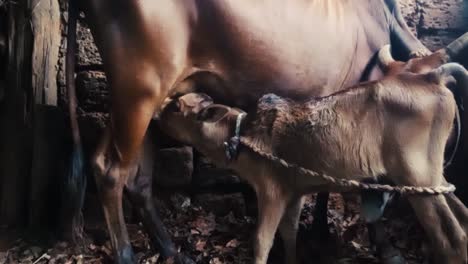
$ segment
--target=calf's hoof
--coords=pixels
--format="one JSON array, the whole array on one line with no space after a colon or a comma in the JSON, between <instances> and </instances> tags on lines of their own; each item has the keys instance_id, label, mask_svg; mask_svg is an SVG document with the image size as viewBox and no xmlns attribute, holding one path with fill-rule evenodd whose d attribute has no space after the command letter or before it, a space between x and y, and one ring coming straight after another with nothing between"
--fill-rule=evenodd
<instances>
[{"instance_id":1,"label":"calf's hoof","mask_svg":"<svg viewBox=\"0 0 468 264\"><path fill-rule=\"evenodd\" d=\"M182 253L177 253L173 258L175 264L195 264L195 262L190 258L184 254Z\"/></svg>"}]
</instances>

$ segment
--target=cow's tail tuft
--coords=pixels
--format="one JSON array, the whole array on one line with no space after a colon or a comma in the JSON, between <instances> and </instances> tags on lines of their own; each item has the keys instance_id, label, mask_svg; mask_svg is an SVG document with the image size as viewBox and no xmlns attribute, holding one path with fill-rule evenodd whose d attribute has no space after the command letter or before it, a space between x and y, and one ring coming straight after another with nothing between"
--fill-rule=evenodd
<instances>
[{"instance_id":1,"label":"cow's tail tuft","mask_svg":"<svg viewBox=\"0 0 468 264\"><path fill-rule=\"evenodd\" d=\"M62 215L65 226L65 235L70 238L73 242L78 243L82 242L83 236L83 224L82 209L84 201L84 197L86 188L86 177L84 171L84 158L79 129L77 118L77 104L75 82L75 74L76 34L77 20L79 13L78 4L77 0L69 0L69 11L66 60L66 83L68 94L70 122L73 142L73 149L67 173L65 174L64 187L62 190Z\"/></svg>"}]
</instances>

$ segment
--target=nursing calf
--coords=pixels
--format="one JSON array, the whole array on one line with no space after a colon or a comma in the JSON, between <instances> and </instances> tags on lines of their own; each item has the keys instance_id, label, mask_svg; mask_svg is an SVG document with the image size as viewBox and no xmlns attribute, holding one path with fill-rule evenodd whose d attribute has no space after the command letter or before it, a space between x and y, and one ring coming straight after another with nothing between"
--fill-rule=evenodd
<instances>
[{"instance_id":1,"label":"nursing calf","mask_svg":"<svg viewBox=\"0 0 468 264\"><path fill-rule=\"evenodd\" d=\"M237 158L227 159L224 142L228 142L239 126L242 138L252 141L256 148L308 169L343 179L363 180L385 178L397 185L424 186L438 186L445 183L443 175L444 148L451 130L456 111L456 104L452 92L446 87L452 82L466 82L468 78L466 70L458 64L447 64L425 74L400 73L376 82L368 82L328 96L300 103L269 94L259 100L256 112L246 116L245 120L238 126L239 114L246 114L238 109L213 103L209 96L202 94L187 94L169 104L161 115L163 129L176 139L192 145L219 165L231 168L252 185L257 193L259 210L258 227L255 242L255 263L265 263L277 228L284 242L287 263L296 263L296 233L303 195L311 192L344 190L318 177L310 177L295 173L264 158L248 148L241 146ZM464 226L455 217L459 212L451 212L450 203L457 200L452 195L448 202L445 195L415 195L408 198L434 249L432 259L436 263L467 263L467 242Z\"/></svg>"}]
</instances>

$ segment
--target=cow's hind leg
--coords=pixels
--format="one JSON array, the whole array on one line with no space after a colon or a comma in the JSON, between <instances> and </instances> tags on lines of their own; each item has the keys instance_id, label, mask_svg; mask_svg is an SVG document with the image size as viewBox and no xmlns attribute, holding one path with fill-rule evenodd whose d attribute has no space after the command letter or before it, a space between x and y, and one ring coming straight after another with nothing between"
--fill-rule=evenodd
<instances>
[{"instance_id":1,"label":"cow's hind leg","mask_svg":"<svg viewBox=\"0 0 468 264\"><path fill-rule=\"evenodd\" d=\"M450 209L443 195L413 195L408 198L413 208L420 223L423 227L431 243L433 249L432 252L433 257L431 262L436 263L464 264L467 263L467 240L466 235L455 216Z\"/></svg>"},{"instance_id":2,"label":"cow's hind leg","mask_svg":"<svg viewBox=\"0 0 468 264\"><path fill-rule=\"evenodd\" d=\"M155 155L152 140L147 132L142 149L142 155L140 155L138 165L135 172L131 174L127 182L126 190L132 204L136 209L141 220L151 239L152 243L160 252L163 258L174 258L175 263L193 263L193 261L177 251L173 243L156 210L152 193L152 186L154 162Z\"/></svg>"}]
</instances>

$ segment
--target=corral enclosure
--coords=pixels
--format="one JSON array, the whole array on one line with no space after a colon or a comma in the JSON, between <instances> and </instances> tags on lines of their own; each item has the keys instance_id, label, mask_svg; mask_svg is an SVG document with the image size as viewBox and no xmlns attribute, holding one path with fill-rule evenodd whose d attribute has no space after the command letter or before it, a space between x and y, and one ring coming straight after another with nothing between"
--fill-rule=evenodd
<instances>
[{"instance_id":1,"label":"corral enclosure","mask_svg":"<svg viewBox=\"0 0 468 264\"><path fill-rule=\"evenodd\" d=\"M83 16L79 19L78 34L78 48L76 73L77 93L79 104L79 117L80 127L85 145L85 149L89 155L94 149L102 129L106 123L109 93L99 54ZM429 49L434 50L443 47L468 30L468 0L399 0L405 18L410 28L416 35ZM59 170L53 166L63 166L67 161L67 157L62 156L68 153L70 142L67 115L67 93L65 87L64 63L66 27L67 20L66 1L60 0L60 19L62 36L57 65L57 109L45 110L45 115L49 121L43 124L46 137L39 139L44 141L44 145L60 150L47 153L54 156L43 160L50 163L41 168L53 174L52 181L58 181L63 170ZM192 149L188 147L174 147L170 141L159 143L163 147L159 152L159 156L162 161L157 163L156 176L155 180L158 185L170 189L189 185L192 180L192 172L198 167L194 162ZM32 205L27 201L21 201L22 208L19 213L3 217L1 205L6 203L6 197L0 193L0 199L4 199L0 206L0 226L14 226L20 222L20 226L33 222L29 219L24 221L24 215L21 211L30 211L27 207ZM185 221L201 221L208 226L218 212L232 216L218 208L208 212L208 217L192 219L186 215L174 214L166 214L168 225L172 227L172 233L179 231L171 225L181 224ZM238 205L237 197L229 197L225 199L206 199L200 198L200 204L206 206L217 205L227 203L230 208ZM252 228L251 222L237 222L231 219L222 218L226 225L236 228L243 228L241 224L249 223ZM454 179L462 196L466 195L464 189L468 188L468 181L464 180ZM48 194L52 194L58 197L58 187L51 181L44 189L50 188ZM185 196L177 197L171 206L177 206L182 207L186 200ZM38 223L46 223L58 217L50 214ZM189 241L197 247L200 241L206 244L206 238L199 237L194 236L199 241ZM8 177L0 174L0 190L6 190L5 184L2 185L2 177ZM241 244L241 238L236 238L228 242ZM176 241L182 241L184 232L179 230L181 237L176 237ZM28 182L33 176L28 176L22 183ZM171 221L178 217L182 218L175 223ZM28 192L29 188L22 188L23 192ZM201 230L209 235L212 231ZM155 137L160 136L154 128ZM310 213L310 207L306 207L305 211ZM0 89L0 105L2 98L2 93ZM306 216L304 222L311 221ZM245 250L240 245L238 251ZM0 242L0 252L3 250ZM241 255L246 252L236 252ZM0 79L4 76L0 72ZM32 156L41 154L36 152Z\"/></svg>"}]
</instances>

